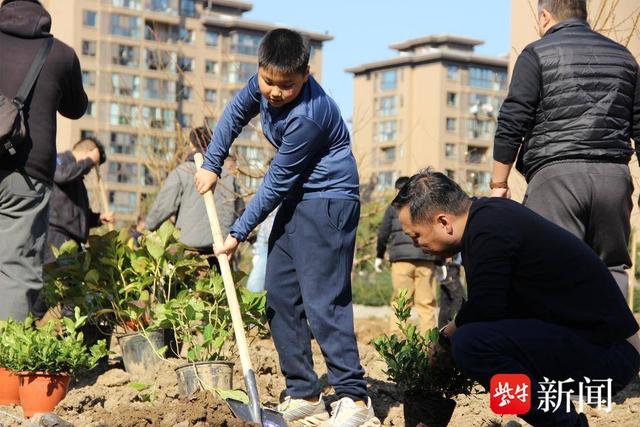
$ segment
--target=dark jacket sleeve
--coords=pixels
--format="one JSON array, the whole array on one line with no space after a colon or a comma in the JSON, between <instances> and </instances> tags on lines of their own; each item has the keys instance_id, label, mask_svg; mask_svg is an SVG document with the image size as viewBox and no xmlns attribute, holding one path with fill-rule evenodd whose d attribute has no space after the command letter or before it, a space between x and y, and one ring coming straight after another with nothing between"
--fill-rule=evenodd
<instances>
[{"instance_id":1,"label":"dark jacket sleeve","mask_svg":"<svg viewBox=\"0 0 640 427\"><path fill-rule=\"evenodd\" d=\"M182 184L180 179L178 170L174 169L169 175L157 195L153 205L146 217L146 227L151 231L158 229L163 222L173 215L177 213L181 203L182 197Z\"/></svg>"},{"instance_id":2,"label":"dark jacket sleeve","mask_svg":"<svg viewBox=\"0 0 640 427\"><path fill-rule=\"evenodd\" d=\"M494 160L506 164L514 163L524 139L531 130L534 124L536 112L540 99L540 68L534 53L526 48L517 59L513 72L508 95L500 109L494 143Z\"/></svg>"},{"instance_id":3,"label":"dark jacket sleeve","mask_svg":"<svg viewBox=\"0 0 640 427\"><path fill-rule=\"evenodd\" d=\"M634 99L633 109L632 128L632 137L634 141L634 145L639 164L640 162L640 68L637 68L636 73L636 77Z\"/></svg>"},{"instance_id":4,"label":"dark jacket sleeve","mask_svg":"<svg viewBox=\"0 0 640 427\"><path fill-rule=\"evenodd\" d=\"M376 250L376 258L383 258L386 251L386 247L391 233L393 216L396 212L396 208L391 205L386 208L386 210L381 223L378 230Z\"/></svg>"},{"instance_id":5,"label":"dark jacket sleeve","mask_svg":"<svg viewBox=\"0 0 640 427\"><path fill-rule=\"evenodd\" d=\"M88 215L88 218L89 228L92 228L97 227L101 225L100 214L101 213L96 213L92 211L90 211Z\"/></svg>"},{"instance_id":6,"label":"dark jacket sleeve","mask_svg":"<svg viewBox=\"0 0 640 427\"><path fill-rule=\"evenodd\" d=\"M297 116L288 122L282 138L282 143L277 152L258 191L252 198L243 214L233 225L230 232L237 240L244 241L252 230L259 224L280 204L284 197L298 180L318 151L323 149L322 140L323 132L319 125L307 117Z\"/></svg>"},{"instance_id":7,"label":"dark jacket sleeve","mask_svg":"<svg viewBox=\"0 0 640 427\"><path fill-rule=\"evenodd\" d=\"M54 182L61 185L81 179L91 171L94 166L94 162L90 159L85 159L77 162L64 160L57 165L54 177Z\"/></svg>"},{"instance_id":8,"label":"dark jacket sleeve","mask_svg":"<svg viewBox=\"0 0 640 427\"><path fill-rule=\"evenodd\" d=\"M513 268L517 259L517 246L516 239L510 236L509 230L501 230L492 222L488 222L475 224L475 231L470 230L472 233L469 243L465 245L464 251L465 265L467 276L468 300L462 305L455 319L455 323L459 327L467 323L496 320L506 318L508 313L508 298Z\"/></svg>"},{"instance_id":9,"label":"dark jacket sleeve","mask_svg":"<svg viewBox=\"0 0 640 427\"><path fill-rule=\"evenodd\" d=\"M66 83L62 94L62 98L58 110L61 115L70 119L79 119L85 114L88 104L88 99L83 87L81 67L77 56L72 51L73 58L66 77Z\"/></svg>"}]
</instances>

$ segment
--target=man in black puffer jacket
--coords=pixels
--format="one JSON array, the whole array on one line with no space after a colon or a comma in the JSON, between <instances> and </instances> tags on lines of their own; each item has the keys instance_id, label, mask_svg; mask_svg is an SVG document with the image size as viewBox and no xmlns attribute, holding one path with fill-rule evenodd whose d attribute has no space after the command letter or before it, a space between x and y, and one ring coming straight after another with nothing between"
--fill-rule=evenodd
<instances>
[{"instance_id":1,"label":"man in black puffer jacket","mask_svg":"<svg viewBox=\"0 0 640 427\"><path fill-rule=\"evenodd\" d=\"M424 332L436 325L436 285L437 281L435 273L437 257L426 253L414 245L413 241L404 233L398 218L397 209L390 205L386 210L378 231L377 248L375 267L378 272L382 264L385 252L388 248L393 288L392 303L402 289L407 290L408 296L412 296L420 319L419 329ZM396 315L392 314L390 318L389 332L398 332ZM405 176L396 179L395 188L399 191L410 179Z\"/></svg>"},{"instance_id":2,"label":"man in black puffer jacket","mask_svg":"<svg viewBox=\"0 0 640 427\"><path fill-rule=\"evenodd\" d=\"M631 141L640 142L640 86L637 61L625 47L593 31L587 22L586 0L539 0L538 8L541 39L527 46L516 61L508 96L500 111L494 146L494 168L491 186L493 196L508 197L507 179L512 165L518 157L517 168L523 172L529 184L524 202L527 207L571 232L592 247L608 267L625 296L629 280L625 271L632 264L627 250L629 240L633 185L628 165L633 152Z\"/></svg>"}]
</instances>

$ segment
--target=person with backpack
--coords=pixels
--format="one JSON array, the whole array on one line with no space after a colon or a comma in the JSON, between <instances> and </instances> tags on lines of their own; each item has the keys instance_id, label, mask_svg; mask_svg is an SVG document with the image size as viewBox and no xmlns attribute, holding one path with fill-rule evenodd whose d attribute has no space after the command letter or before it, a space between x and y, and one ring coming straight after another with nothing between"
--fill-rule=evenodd
<instances>
[{"instance_id":1,"label":"person with backpack","mask_svg":"<svg viewBox=\"0 0 640 427\"><path fill-rule=\"evenodd\" d=\"M80 63L73 49L50 35L51 17L38 0L4 0L0 7L0 242L0 321L10 317L21 322L26 317L43 283L42 268L49 222L49 202L56 165L56 113L71 119L80 119L87 109L88 99L83 87Z\"/></svg>"}]
</instances>

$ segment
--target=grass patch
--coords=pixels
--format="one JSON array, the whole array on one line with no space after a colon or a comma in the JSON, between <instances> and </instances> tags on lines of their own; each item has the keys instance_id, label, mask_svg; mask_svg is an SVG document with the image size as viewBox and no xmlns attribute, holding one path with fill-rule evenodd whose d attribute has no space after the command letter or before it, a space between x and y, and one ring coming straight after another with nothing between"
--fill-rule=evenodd
<instances>
[{"instance_id":1,"label":"grass patch","mask_svg":"<svg viewBox=\"0 0 640 427\"><path fill-rule=\"evenodd\" d=\"M388 305L392 294L392 286L391 282L390 271L387 269L380 273L370 272L366 272L361 275L357 274L352 284L353 303L372 306L383 306Z\"/></svg>"}]
</instances>

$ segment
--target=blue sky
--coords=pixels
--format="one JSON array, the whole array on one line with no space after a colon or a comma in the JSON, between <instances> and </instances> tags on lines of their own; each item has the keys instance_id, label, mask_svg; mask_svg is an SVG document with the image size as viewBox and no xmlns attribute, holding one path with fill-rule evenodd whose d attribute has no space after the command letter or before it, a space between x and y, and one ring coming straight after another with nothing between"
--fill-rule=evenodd
<instances>
[{"instance_id":1,"label":"blue sky","mask_svg":"<svg viewBox=\"0 0 640 427\"><path fill-rule=\"evenodd\" d=\"M479 53L493 55L507 54L510 46L510 0L357 0L250 0L253 4L253 10L244 16L251 19L273 22L320 32L327 32L335 38L324 45L322 86L338 103L346 120L351 117L353 92L352 75L344 72L344 68L391 57L395 54L387 46L392 43L431 34L450 33L485 40L485 44L476 48Z\"/></svg>"}]
</instances>

